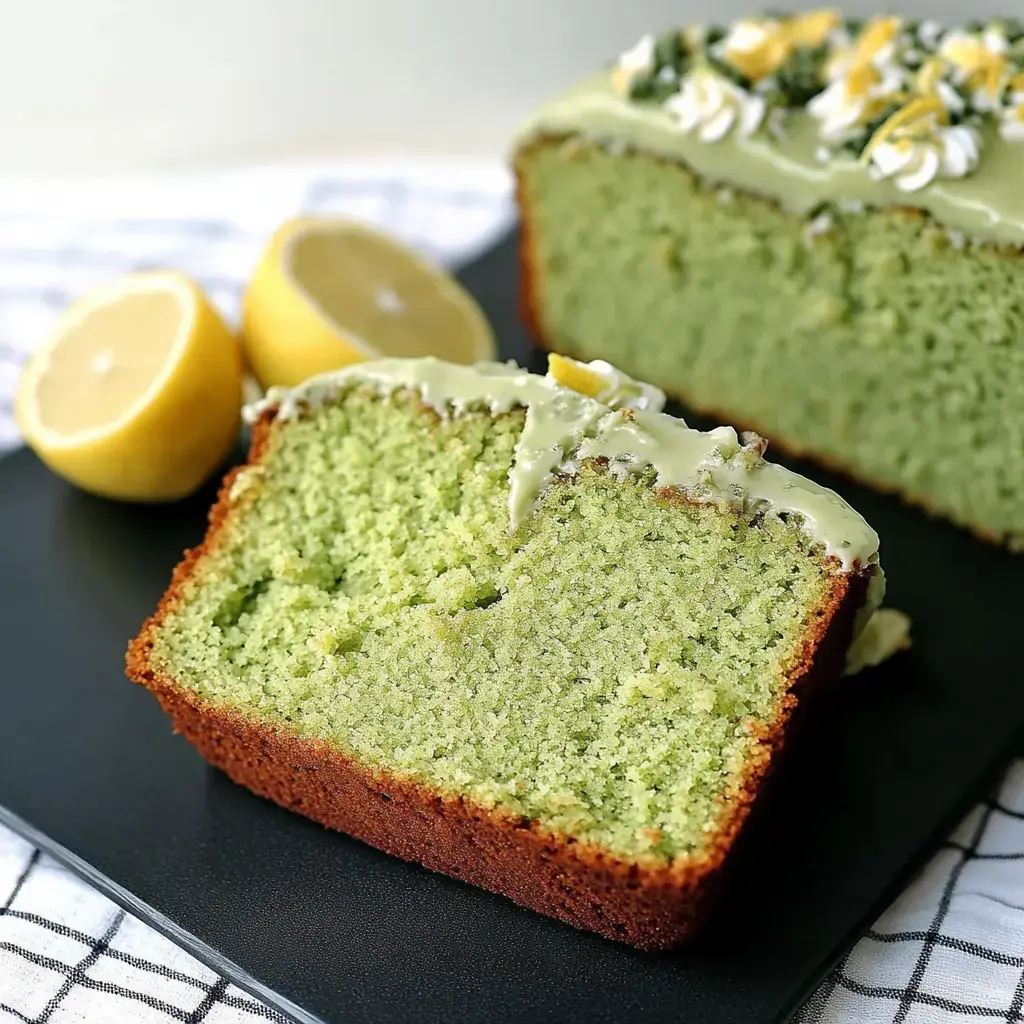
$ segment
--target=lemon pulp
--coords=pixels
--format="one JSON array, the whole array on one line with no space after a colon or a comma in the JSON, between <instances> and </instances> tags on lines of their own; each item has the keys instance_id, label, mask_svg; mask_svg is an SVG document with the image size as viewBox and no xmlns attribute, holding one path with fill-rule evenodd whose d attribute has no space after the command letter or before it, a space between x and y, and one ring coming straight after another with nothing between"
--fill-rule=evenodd
<instances>
[{"instance_id":1,"label":"lemon pulp","mask_svg":"<svg viewBox=\"0 0 1024 1024\"><path fill-rule=\"evenodd\" d=\"M237 436L241 402L242 374L241 346L193 281L172 271L133 274L86 294L69 308L23 370L14 409L26 442L54 471L76 485L103 496L140 501L169 500L190 494L219 466Z\"/></svg>"},{"instance_id":2,"label":"lemon pulp","mask_svg":"<svg viewBox=\"0 0 1024 1024\"><path fill-rule=\"evenodd\" d=\"M434 355L453 362L470 363L494 357L495 348L491 328L473 298L445 271L426 262L393 239L352 221L327 218L300 218L283 224L271 241L252 278L243 303L243 334L247 357L261 384L295 386L310 376L367 359Z\"/></svg>"}]
</instances>

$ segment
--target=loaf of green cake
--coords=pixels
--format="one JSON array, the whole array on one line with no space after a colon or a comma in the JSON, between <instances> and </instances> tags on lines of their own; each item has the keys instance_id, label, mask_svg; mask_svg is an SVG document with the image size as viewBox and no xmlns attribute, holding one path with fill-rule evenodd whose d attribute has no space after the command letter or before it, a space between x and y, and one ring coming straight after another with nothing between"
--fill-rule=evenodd
<instances>
[{"instance_id":1,"label":"loaf of green cake","mask_svg":"<svg viewBox=\"0 0 1024 1024\"><path fill-rule=\"evenodd\" d=\"M157 611L128 650L128 675L150 690L203 757L258 794L402 857L502 893L526 906L641 947L672 946L690 933L805 689L833 681L884 590L874 531L834 493L763 459L764 441L723 427L704 434L659 411L665 396L601 363L585 365L556 357L546 378L500 363L464 367L429 359L368 362L268 397L256 410L250 462L228 476L201 547L187 553Z\"/></svg>"},{"instance_id":2,"label":"loaf of green cake","mask_svg":"<svg viewBox=\"0 0 1024 1024\"><path fill-rule=\"evenodd\" d=\"M604 358L682 398L691 408L761 431L782 448L816 457L1012 547L1024 547L1024 21L1006 18L954 28L889 16L846 20L832 10L792 17L780 15L647 35L612 66L535 111L516 138L514 158L522 223L523 309L545 347L583 358Z\"/></svg>"}]
</instances>

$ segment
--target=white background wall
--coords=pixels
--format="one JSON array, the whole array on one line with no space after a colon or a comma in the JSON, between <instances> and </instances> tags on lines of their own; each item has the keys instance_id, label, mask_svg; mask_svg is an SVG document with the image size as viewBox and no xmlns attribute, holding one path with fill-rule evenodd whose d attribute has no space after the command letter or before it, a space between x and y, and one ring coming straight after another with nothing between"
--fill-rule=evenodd
<instances>
[{"instance_id":1,"label":"white background wall","mask_svg":"<svg viewBox=\"0 0 1024 1024\"><path fill-rule=\"evenodd\" d=\"M169 168L406 153L500 155L510 131L529 107L633 42L643 31L696 20L727 20L752 8L739 0L213 0L0 0L0 174L105 174ZM986 3L968 7L957 0L903 0L904 12L951 22L997 11ZM848 0L849 13L872 13L873 0ZM1003 8L1016 7L1022 0L1003 0Z\"/></svg>"}]
</instances>

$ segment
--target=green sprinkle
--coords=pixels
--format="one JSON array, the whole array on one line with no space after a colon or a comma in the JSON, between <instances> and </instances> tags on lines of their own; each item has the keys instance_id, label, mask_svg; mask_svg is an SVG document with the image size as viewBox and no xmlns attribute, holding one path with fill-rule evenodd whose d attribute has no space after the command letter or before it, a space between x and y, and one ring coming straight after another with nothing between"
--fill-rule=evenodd
<instances>
[{"instance_id":1,"label":"green sprinkle","mask_svg":"<svg viewBox=\"0 0 1024 1024\"><path fill-rule=\"evenodd\" d=\"M829 48L826 43L816 47L804 47L797 49L776 73L777 86L784 100L784 105L791 107L802 107L824 88L824 67L829 55Z\"/></svg>"},{"instance_id":2,"label":"green sprinkle","mask_svg":"<svg viewBox=\"0 0 1024 1024\"><path fill-rule=\"evenodd\" d=\"M901 107L900 102L892 102L878 115L864 125L858 135L843 143L841 148L852 153L856 156L861 156L869 141L874 135Z\"/></svg>"},{"instance_id":3,"label":"green sprinkle","mask_svg":"<svg viewBox=\"0 0 1024 1024\"><path fill-rule=\"evenodd\" d=\"M660 36L656 41L654 51L655 71L660 70L664 67L670 67L678 72L685 66L687 55L684 39L679 31L670 31Z\"/></svg>"}]
</instances>

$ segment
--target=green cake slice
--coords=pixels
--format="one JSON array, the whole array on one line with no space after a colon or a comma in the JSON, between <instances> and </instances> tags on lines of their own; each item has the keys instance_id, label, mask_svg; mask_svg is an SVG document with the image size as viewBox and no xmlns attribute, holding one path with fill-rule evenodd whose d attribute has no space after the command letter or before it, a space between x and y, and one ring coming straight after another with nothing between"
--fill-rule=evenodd
<instances>
[{"instance_id":1,"label":"green cake slice","mask_svg":"<svg viewBox=\"0 0 1024 1024\"><path fill-rule=\"evenodd\" d=\"M497 891L539 911L642 947L672 946L691 932L804 689L833 680L884 590L874 531L836 494L763 459L764 441L724 427L704 434L661 412L663 394L602 364L555 359L547 378L502 363L463 367L428 359L369 362L270 396L256 411L250 462L228 476L202 546L186 555L156 613L128 650L128 675L154 693L179 729L209 761L255 792L395 854Z\"/></svg>"},{"instance_id":2,"label":"green cake slice","mask_svg":"<svg viewBox=\"0 0 1024 1024\"><path fill-rule=\"evenodd\" d=\"M949 29L935 23L888 16L845 20L832 10L795 17L765 17L646 36L612 67L546 103L530 117L515 141L526 315L546 348L585 358L602 358L660 385L698 410L766 433L775 443L897 492L994 540L1024 547L1024 21L1006 18Z\"/></svg>"}]
</instances>

